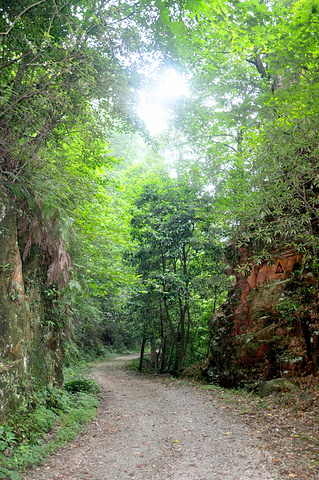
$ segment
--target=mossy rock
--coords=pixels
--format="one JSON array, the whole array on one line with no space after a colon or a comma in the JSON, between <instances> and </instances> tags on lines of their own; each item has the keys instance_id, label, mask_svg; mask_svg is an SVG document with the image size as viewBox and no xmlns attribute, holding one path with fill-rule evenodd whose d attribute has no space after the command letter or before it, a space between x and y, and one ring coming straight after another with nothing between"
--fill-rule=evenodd
<instances>
[{"instance_id":1,"label":"mossy rock","mask_svg":"<svg viewBox=\"0 0 319 480\"><path fill-rule=\"evenodd\" d=\"M299 388L298 384L286 378L276 378L278 379L274 379L264 382L261 386L258 393L260 397L264 397L269 395L275 392L288 392L296 389Z\"/></svg>"}]
</instances>

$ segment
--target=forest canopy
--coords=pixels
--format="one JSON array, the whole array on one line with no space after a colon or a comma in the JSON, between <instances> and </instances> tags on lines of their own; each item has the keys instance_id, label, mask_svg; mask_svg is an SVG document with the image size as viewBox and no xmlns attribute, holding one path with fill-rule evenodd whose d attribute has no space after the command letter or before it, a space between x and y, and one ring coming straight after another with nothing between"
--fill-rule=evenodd
<instances>
[{"instance_id":1,"label":"forest canopy","mask_svg":"<svg viewBox=\"0 0 319 480\"><path fill-rule=\"evenodd\" d=\"M47 268L41 283L55 292L59 313L64 319L60 325L62 337L67 323L73 325L73 348L98 353L104 343L130 349L139 341L150 341L156 368L180 370L185 365L206 357L210 343L209 317L225 299L230 282L223 273L226 263L223 254L226 246L247 249L252 253L246 269L253 264L271 260L274 251L283 245L302 253L315 272L318 249L318 109L318 26L319 2L313 0L283 1L173 1L149 0L141 2L41 0L37 1L1 1L0 6L0 171L2 188L10 198L17 216L21 258L24 263L36 248L40 248ZM137 114L138 93L157 68L174 68L184 73L191 94L171 104L171 123L167 130L154 140ZM132 149L125 148L127 138L133 138ZM120 148L112 147L118 141Z\"/></svg>"}]
</instances>

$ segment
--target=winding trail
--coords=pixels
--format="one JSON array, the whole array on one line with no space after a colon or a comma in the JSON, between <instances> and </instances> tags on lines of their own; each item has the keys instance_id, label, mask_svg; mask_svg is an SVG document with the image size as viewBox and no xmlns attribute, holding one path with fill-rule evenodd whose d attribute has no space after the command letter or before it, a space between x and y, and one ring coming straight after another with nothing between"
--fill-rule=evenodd
<instances>
[{"instance_id":1,"label":"winding trail","mask_svg":"<svg viewBox=\"0 0 319 480\"><path fill-rule=\"evenodd\" d=\"M224 409L221 403L214 399L210 393L190 384L179 385L178 382L168 382L162 377L151 377L128 371L122 367L134 356L117 356L102 362L95 367L92 374L101 386L103 397L99 410L97 421L90 426L87 432L81 434L70 444L47 459L46 463L28 472L25 480L124 480L132 478L141 480L281 480L269 456L258 443L256 432L242 422L240 416Z\"/></svg>"}]
</instances>

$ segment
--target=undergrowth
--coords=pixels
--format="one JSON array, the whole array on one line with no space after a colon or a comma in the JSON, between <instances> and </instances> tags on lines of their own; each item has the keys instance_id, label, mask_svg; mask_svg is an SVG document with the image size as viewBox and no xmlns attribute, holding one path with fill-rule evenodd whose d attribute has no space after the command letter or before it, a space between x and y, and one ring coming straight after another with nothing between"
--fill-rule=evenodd
<instances>
[{"instance_id":1,"label":"undergrowth","mask_svg":"<svg viewBox=\"0 0 319 480\"><path fill-rule=\"evenodd\" d=\"M88 371L88 366L82 363L76 368L68 368L65 375L67 380L64 389L49 387L34 390L7 421L5 425L0 426L0 479L17 480L21 478L19 473L37 463L75 437L84 426L95 418L98 404L97 393L100 387L93 381L82 376Z\"/></svg>"},{"instance_id":2,"label":"undergrowth","mask_svg":"<svg viewBox=\"0 0 319 480\"><path fill-rule=\"evenodd\" d=\"M154 374L155 372L153 363L149 357L148 356L144 356L142 368L142 373L149 374ZM128 366L128 369L132 371L139 371L140 359L138 358L133 360L132 360Z\"/></svg>"}]
</instances>

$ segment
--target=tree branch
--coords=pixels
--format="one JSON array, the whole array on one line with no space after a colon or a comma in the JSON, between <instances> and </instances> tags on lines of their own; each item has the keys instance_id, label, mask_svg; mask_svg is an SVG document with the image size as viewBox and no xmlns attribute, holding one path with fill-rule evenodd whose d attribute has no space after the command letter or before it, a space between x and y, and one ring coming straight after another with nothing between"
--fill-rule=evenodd
<instances>
[{"instance_id":1,"label":"tree branch","mask_svg":"<svg viewBox=\"0 0 319 480\"><path fill-rule=\"evenodd\" d=\"M42 88L33 92L30 92L25 94L21 96L17 99L5 110L1 113L0 114L0 118L6 114L9 111L17 104L24 100L25 99L30 98L35 95L39 93L41 93L45 90L47 86L51 84L53 82L47 82Z\"/></svg>"},{"instance_id":2,"label":"tree branch","mask_svg":"<svg viewBox=\"0 0 319 480\"><path fill-rule=\"evenodd\" d=\"M5 63L1 64L0 67L2 69L7 67L13 64L18 62L19 61L23 58L29 55L30 55L31 52L28 52L21 55L15 59Z\"/></svg>"},{"instance_id":3,"label":"tree branch","mask_svg":"<svg viewBox=\"0 0 319 480\"><path fill-rule=\"evenodd\" d=\"M5 32L0 32L0 35L4 35L4 36L8 35L8 34L15 25L19 19L20 19L22 15L32 8L42 3L46 2L46 0L41 0L29 6L22 11L16 18L13 22L9 29Z\"/></svg>"},{"instance_id":4,"label":"tree branch","mask_svg":"<svg viewBox=\"0 0 319 480\"><path fill-rule=\"evenodd\" d=\"M233 151L237 153L237 152L236 148L235 148L230 145L226 143L217 141L218 140L211 140L213 139L209 140L213 143L219 144L227 147L228 148L232 149Z\"/></svg>"},{"instance_id":5,"label":"tree branch","mask_svg":"<svg viewBox=\"0 0 319 480\"><path fill-rule=\"evenodd\" d=\"M50 33L50 29L51 31L52 24L57 14L61 12L64 7L69 3L69 0L67 0L59 9L57 6L55 0L53 0L54 5L56 9L52 16L48 29L47 34L48 36Z\"/></svg>"},{"instance_id":6,"label":"tree branch","mask_svg":"<svg viewBox=\"0 0 319 480\"><path fill-rule=\"evenodd\" d=\"M267 74L264 66L258 54L257 56L253 59L246 58L246 60L247 62L252 64L256 67L258 72L261 74L262 78L267 78Z\"/></svg>"}]
</instances>

